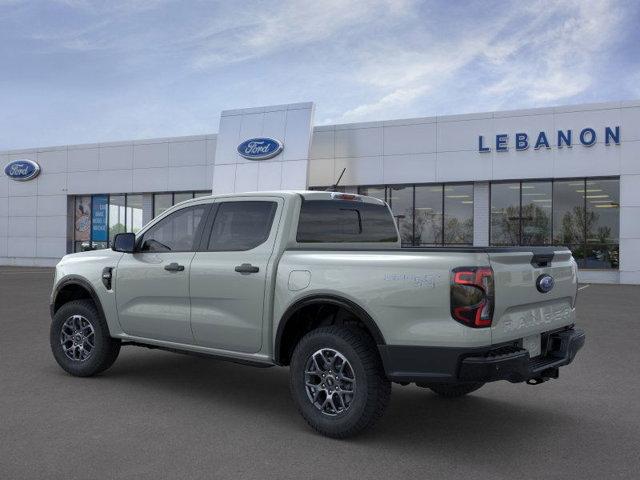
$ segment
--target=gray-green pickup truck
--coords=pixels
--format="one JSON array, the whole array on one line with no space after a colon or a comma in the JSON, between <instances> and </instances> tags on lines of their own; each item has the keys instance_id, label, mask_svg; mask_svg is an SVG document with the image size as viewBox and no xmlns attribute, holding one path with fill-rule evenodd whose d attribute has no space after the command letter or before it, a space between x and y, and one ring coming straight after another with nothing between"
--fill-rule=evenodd
<instances>
[{"instance_id":1,"label":"gray-green pickup truck","mask_svg":"<svg viewBox=\"0 0 640 480\"><path fill-rule=\"evenodd\" d=\"M371 426L383 414L390 398L391 383L415 383L447 398L468 394L490 381L503 380L536 384L558 376L559 367L570 363L584 343L584 332L574 327L578 269L570 251L564 247L446 248L401 248L397 227L387 204L371 197L332 192L282 191L203 197L178 204L153 220L137 234L117 234L112 249L66 255L57 266L51 301L50 346L59 365L73 376L92 376L112 366L122 346L133 345L203 355L259 366L290 366L290 389L297 408L310 425L324 435L343 438Z\"/></svg>"}]
</instances>

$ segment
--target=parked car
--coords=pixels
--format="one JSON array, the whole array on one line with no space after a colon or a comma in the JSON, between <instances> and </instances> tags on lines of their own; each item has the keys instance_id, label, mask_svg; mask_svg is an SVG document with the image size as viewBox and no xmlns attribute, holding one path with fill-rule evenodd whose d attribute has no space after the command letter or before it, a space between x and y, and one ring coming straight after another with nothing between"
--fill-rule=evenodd
<instances>
[{"instance_id":1,"label":"parked car","mask_svg":"<svg viewBox=\"0 0 640 480\"><path fill-rule=\"evenodd\" d=\"M142 346L198 354L259 366L289 366L291 396L305 420L320 433L333 437L349 437L374 424L383 414L390 398L391 382L424 386L445 397L456 397L475 391L487 382L503 380L536 384L558 376L559 367L570 363L584 343L584 332L574 327L578 272L570 251L563 247L508 247L401 248L396 224L387 203L370 197L335 192L283 191L203 197L178 204L150 222L137 234L117 234L112 249L66 255L57 266L51 301L51 347L58 364L70 374L83 377L98 374L113 365L122 346Z\"/></svg>"}]
</instances>

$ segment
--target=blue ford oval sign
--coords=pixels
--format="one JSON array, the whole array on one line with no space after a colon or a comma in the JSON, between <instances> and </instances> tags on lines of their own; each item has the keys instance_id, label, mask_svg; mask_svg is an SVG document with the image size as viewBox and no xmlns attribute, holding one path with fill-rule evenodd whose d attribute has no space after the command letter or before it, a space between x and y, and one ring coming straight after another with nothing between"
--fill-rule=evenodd
<instances>
[{"instance_id":1,"label":"blue ford oval sign","mask_svg":"<svg viewBox=\"0 0 640 480\"><path fill-rule=\"evenodd\" d=\"M241 156L250 160L264 160L277 156L283 149L283 145L280 141L270 138L253 138L245 141L237 147L237 151Z\"/></svg>"},{"instance_id":2,"label":"blue ford oval sign","mask_svg":"<svg viewBox=\"0 0 640 480\"><path fill-rule=\"evenodd\" d=\"M20 181L27 181L37 177L40 172L40 166L34 161L26 159L12 161L6 165L4 171L7 176L13 180Z\"/></svg>"},{"instance_id":3,"label":"blue ford oval sign","mask_svg":"<svg viewBox=\"0 0 640 480\"><path fill-rule=\"evenodd\" d=\"M553 277L547 274L542 274L537 278L536 283L536 287L540 293L547 293L553 289L555 281Z\"/></svg>"}]
</instances>

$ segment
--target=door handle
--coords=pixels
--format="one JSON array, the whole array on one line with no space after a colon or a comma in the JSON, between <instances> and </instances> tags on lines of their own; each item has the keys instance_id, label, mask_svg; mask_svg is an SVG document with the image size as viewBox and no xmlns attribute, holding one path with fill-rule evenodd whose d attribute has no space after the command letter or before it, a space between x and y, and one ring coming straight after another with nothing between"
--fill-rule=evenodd
<instances>
[{"instance_id":1,"label":"door handle","mask_svg":"<svg viewBox=\"0 0 640 480\"><path fill-rule=\"evenodd\" d=\"M180 265L174 262L164 266L164 269L171 272L175 272L184 271L185 269L184 265Z\"/></svg>"},{"instance_id":2,"label":"door handle","mask_svg":"<svg viewBox=\"0 0 640 480\"><path fill-rule=\"evenodd\" d=\"M251 265L252 264L246 263L242 263L244 264L235 267L235 271L239 273L244 274L258 273L259 271L259 267Z\"/></svg>"}]
</instances>

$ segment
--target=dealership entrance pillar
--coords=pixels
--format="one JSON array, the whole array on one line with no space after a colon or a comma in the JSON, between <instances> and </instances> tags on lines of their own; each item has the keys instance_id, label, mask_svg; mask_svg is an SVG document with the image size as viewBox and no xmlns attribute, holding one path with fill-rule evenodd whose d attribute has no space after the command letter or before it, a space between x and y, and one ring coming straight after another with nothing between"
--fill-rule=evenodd
<instances>
[{"instance_id":1,"label":"dealership entrance pillar","mask_svg":"<svg viewBox=\"0 0 640 480\"><path fill-rule=\"evenodd\" d=\"M306 189L308 185L308 175L309 153L313 126L314 106L312 102L223 111L221 115L213 173L213 194L290 189ZM247 158L239 153L240 144L254 139L261 144L282 145L282 150L268 158L260 159L256 156Z\"/></svg>"}]
</instances>

